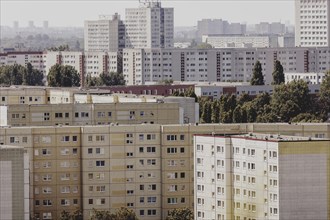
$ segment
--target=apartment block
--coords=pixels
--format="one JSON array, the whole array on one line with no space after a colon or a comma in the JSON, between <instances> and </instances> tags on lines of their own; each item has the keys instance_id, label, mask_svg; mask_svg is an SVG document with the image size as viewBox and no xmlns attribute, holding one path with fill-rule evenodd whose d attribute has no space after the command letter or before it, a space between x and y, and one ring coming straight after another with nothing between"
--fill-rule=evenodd
<instances>
[{"instance_id":1,"label":"apartment block","mask_svg":"<svg viewBox=\"0 0 330 220\"><path fill-rule=\"evenodd\" d=\"M330 46L330 2L327 0L300 0L295 2L295 39L296 46L309 47L316 47Z\"/></svg>"},{"instance_id":2,"label":"apartment block","mask_svg":"<svg viewBox=\"0 0 330 220\"><path fill-rule=\"evenodd\" d=\"M140 6L137 8L127 8L125 11L126 16L125 21L125 33L126 37L125 48L173 48L174 39L174 8L162 8L160 0L144 0L140 2Z\"/></svg>"},{"instance_id":3,"label":"apartment block","mask_svg":"<svg viewBox=\"0 0 330 220\"><path fill-rule=\"evenodd\" d=\"M44 52L9 52L0 54L0 66L6 65L10 65L19 64L24 66L28 63L31 63L34 68L42 72L46 77L48 74L51 67L56 64L72 66L83 77L86 75L90 75L94 77L98 76L102 73L115 72L122 72L122 57L120 52L91 52L57 51L46 51Z\"/></svg>"},{"instance_id":4,"label":"apartment block","mask_svg":"<svg viewBox=\"0 0 330 220\"><path fill-rule=\"evenodd\" d=\"M245 35L240 36L236 36L210 35L203 35L202 38L202 42L208 43L209 44L214 48L252 48L273 47L277 47L278 45L278 37L276 36L248 36L250 35L244 36Z\"/></svg>"},{"instance_id":5,"label":"apartment block","mask_svg":"<svg viewBox=\"0 0 330 220\"><path fill-rule=\"evenodd\" d=\"M235 23L229 23L228 21L220 19L202 19L197 22L197 36L199 40L201 40L203 35L244 35L246 32L246 26L245 24Z\"/></svg>"},{"instance_id":6,"label":"apartment block","mask_svg":"<svg viewBox=\"0 0 330 220\"><path fill-rule=\"evenodd\" d=\"M279 60L283 66L284 72L300 72L304 73L309 72L326 72L330 67L330 47L310 48L296 47L294 48L233 48L211 49L124 49L123 54L123 73L127 85L138 85L153 84L165 80L169 80L189 82L249 82L251 78L254 65L257 60L261 62L263 69L264 78L266 84L271 84L272 80L272 74L275 60Z\"/></svg>"},{"instance_id":7,"label":"apartment block","mask_svg":"<svg viewBox=\"0 0 330 220\"><path fill-rule=\"evenodd\" d=\"M38 70L45 74L45 66L43 58L43 52L38 51L34 52L31 52L27 51L25 52L14 52L0 53L0 66L7 65L11 65L18 64L24 66L26 66L28 62L29 64L30 62L33 67L33 68Z\"/></svg>"},{"instance_id":8,"label":"apartment block","mask_svg":"<svg viewBox=\"0 0 330 220\"><path fill-rule=\"evenodd\" d=\"M195 219L221 220L230 219L242 219L246 220L261 219L329 219L329 185L327 178L329 166L327 162L330 150L330 139L316 139L309 137L255 134L251 133L244 135L230 135L226 136L208 135L197 135L194 142L195 182Z\"/></svg>"},{"instance_id":9,"label":"apartment block","mask_svg":"<svg viewBox=\"0 0 330 220\"><path fill-rule=\"evenodd\" d=\"M29 192L29 159L27 154L23 147L1 145L0 148L0 215L0 219L22 219L26 220L30 219Z\"/></svg>"},{"instance_id":10,"label":"apartment block","mask_svg":"<svg viewBox=\"0 0 330 220\"><path fill-rule=\"evenodd\" d=\"M285 82L287 83L296 80L303 80L309 84L321 84L323 80L325 77L325 73L285 73Z\"/></svg>"},{"instance_id":11,"label":"apartment block","mask_svg":"<svg viewBox=\"0 0 330 220\"><path fill-rule=\"evenodd\" d=\"M93 208L101 210L113 210L123 206L134 210L140 219L164 219L172 208L188 207L193 209L194 205L194 153L194 134L236 134L254 132L261 132L269 134L293 135L309 137L330 137L330 124L211 124L199 125L195 124L177 125L116 125L79 126L43 126L21 127L0 127L0 145L21 146L26 150L29 156L30 170L30 205L31 215L37 219L58 219L63 209L72 212L78 209L83 210L84 218L88 219ZM319 146L314 143L313 147L308 148L309 150ZM278 169L280 173L281 166L279 164ZM277 210L281 213L281 207ZM210 161L211 156L206 159Z\"/></svg>"},{"instance_id":12,"label":"apartment block","mask_svg":"<svg viewBox=\"0 0 330 220\"><path fill-rule=\"evenodd\" d=\"M179 104L173 102L171 103L108 103L103 104L99 103L93 104L65 104L23 105L17 105L1 106L1 110L7 115L7 121L3 124L11 126L40 126L63 125L96 125L116 123L123 124L140 124L144 123L153 124L176 124L181 122L183 123L184 118L183 109L180 109ZM188 118L188 120L193 121L196 119L194 118ZM194 111L189 115L194 115L195 111Z\"/></svg>"},{"instance_id":13,"label":"apartment block","mask_svg":"<svg viewBox=\"0 0 330 220\"><path fill-rule=\"evenodd\" d=\"M116 13L115 15L109 16L101 15L98 20L91 20L85 21L84 27L85 51L94 52L116 52L121 49L125 48L125 27L122 20L120 19L120 15Z\"/></svg>"}]
</instances>

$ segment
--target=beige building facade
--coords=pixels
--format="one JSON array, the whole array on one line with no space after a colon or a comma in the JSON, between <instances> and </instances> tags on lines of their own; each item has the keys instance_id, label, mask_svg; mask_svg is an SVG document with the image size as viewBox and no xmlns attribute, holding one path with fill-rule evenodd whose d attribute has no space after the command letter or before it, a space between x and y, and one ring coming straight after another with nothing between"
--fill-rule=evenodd
<instances>
[{"instance_id":1,"label":"beige building facade","mask_svg":"<svg viewBox=\"0 0 330 220\"><path fill-rule=\"evenodd\" d=\"M164 219L172 208L188 207L194 209L194 170L193 135L198 134L212 134L210 133L235 134L253 132L319 137L330 137L330 124L211 124L199 125L195 124L177 125L159 125L155 124L135 125L118 125L77 126L0 127L0 144L7 145L21 146L26 149L30 157L30 203L31 215L39 219L58 219L62 210L74 211L78 209L83 210L84 218L88 219L93 208L100 210L113 210L123 206L134 210L140 219Z\"/></svg>"}]
</instances>

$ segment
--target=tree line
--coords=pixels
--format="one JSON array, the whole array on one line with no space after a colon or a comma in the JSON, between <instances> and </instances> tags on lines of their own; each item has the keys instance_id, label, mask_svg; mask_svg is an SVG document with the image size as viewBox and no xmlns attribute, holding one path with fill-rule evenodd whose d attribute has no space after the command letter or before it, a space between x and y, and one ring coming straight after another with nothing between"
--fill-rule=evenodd
<instances>
[{"instance_id":1,"label":"tree line","mask_svg":"<svg viewBox=\"0 0 330 220\"><path fill-rule=\"evenodd\" d=\"M4 85L8 86L13 85L19 85L38 86L43 86L44 84L43 78L44 79L43 73L38 70L34 69L31 63L27 63L26 67L21 65L16 64L12 65L0 66L0 85Z\"/></svg>"},{"instance_id":2,"label":"tree line","mask_svg":"<svg viewBox=\"0 0 330 220\"><path fill-rule=\"evenodd\" d=\"M276 85L273 94L264 93L260 94L255 97L252 97L247 94L243 94L239 96L225 94L218 100L214 100L204 97L197 98L200 106L200 123L249 123L256 122L263 123L286 122L322 122L328 119L328 112L330 112L330 70L321 85L321 89L319 95L311 95L307 84L304 80L294 81L287 84L281 83L280 85Z\"/></svg>"},{"instance_id":3,"label":"tree line","mask_svg":"<svg viewBox=\"0 0 330 220\"><path fill-rule=\"evenodd\" d=\"M93 209L92 214L90 218L90 220L138 220L138 218L136 214L133 210L123 207L119 209L115 210L115 212L111 212L107 210L101 210ZM193 220L194 218L193 212L191 209L187 208L177 208L170 211L169 212L167 217L166 220ZM83 216L81 210L77 210L73 212L69 212L65 210L64 209L61 213L59 220L82 220Z\"/></svg>"},{"instance_id":4,"label":"tree line","mask_svg":"<svg viewBox=\"0 0 330 220\"><path fill-rule=\"evenodd\" d=\"M0 66L0 85L5 86L17 85L40 86L44 86L46 81L50 87L77 87L81 86L81 80L80 75L76 69L72 66L56 64L50 68L49 72L45 80L43 73L36 69L34 69L31 63L27 63L26 67L18 64L10 65ZM117 73L111 72L109 73L103 73L96 77L91 77L91 75L87 75L85 81L86 87L102 86L125 85L125 81L122 73Z\"/></svg>"}]
</instances>

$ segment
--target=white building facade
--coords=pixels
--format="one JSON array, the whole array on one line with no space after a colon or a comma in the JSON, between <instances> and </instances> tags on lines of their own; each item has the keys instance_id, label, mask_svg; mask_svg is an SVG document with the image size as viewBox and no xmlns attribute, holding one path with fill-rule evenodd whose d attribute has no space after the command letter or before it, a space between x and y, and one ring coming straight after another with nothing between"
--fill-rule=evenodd
<instances>
[{"instance_id":1,"label":"white building facade","mask_svg":"<svg viewBox=\"0 0 330 220\"><path fill-rule=\"evenodd\" d=\"M296 46L308 47L323 46L330 46L330 0L299 0L295 2L295 22L296 22L295 33L296 41L295 39Z\"/></svg>"},{"instance_id":2,"label":"white building facade","mask_svg":"<svg viewBox=\"0 0 330 220\"><path fill-rule=\"evenodd\" d=\"M159 0L148 1L140 1L140 8L126 8L126 18L125 22L126 34L126 48L172 48L174 44L173 38L174 38L174 8L162 8Z\"/></svg>"},{"instance_id":3,"label":"white building facade","mask_svg":"<svg viewBox=\"0 0 330 220\"><path fill-rule=\"evenodd\" d=\"M287 220L302 219L306 220L313 219L328 219L328 202L329 194L327 190L327 164L322 164L328 157L328 141L324 140L299 137L255 134L245 134L247 135L217 136L194 136L194 155L195 172L194 176L195 188L194 198L195 204L195 220L225 220L229 219L238 220L268 220L283 219Z\"/></svg>"},{"instance_id":4,"label":"white building facade","mask_svg":"<svg viewBox=\"0 0 330 220\"><path fill-rule=\"evenodd\" d=\"M125 27L122 20L120 20L120 15L116 14L112 16L99 16L99 20L93 20L85 21L84 32L85 47L85 51L94 52L117 52L125 47Z\"/></svg>"},{"instance_id":5,"label":"white building facade","mask_svg":"<svg viewBox=\"0 0 330 220\"><path fill-rule=\"evenodd\" d=\"M265 84L271 84L272 80L272 74L275 60L279 60L283 66L285 72L300 72L304 73L309 72L326 72L330 67L330 47L310 48L295 47L293 48L233 48L211 49L127 49L123 50L123 73L127 85L135 85L154 84L164 80L169 80L191 82L249 82L251 78L254 65L258 59L262 63Z\"/></svg>"},{"instance_id":6,"label":"white building facade","mask_svg":"<svg viewBox=\"0 0 330 220\"><path fill-rule=\"evenodd\" d=\"M285 73L285 82L288 83L295 80L303 80L309 84L318 84L318 85L322 83L322 82L325 77L325 73Z\"/></svg>"}]
</instances>

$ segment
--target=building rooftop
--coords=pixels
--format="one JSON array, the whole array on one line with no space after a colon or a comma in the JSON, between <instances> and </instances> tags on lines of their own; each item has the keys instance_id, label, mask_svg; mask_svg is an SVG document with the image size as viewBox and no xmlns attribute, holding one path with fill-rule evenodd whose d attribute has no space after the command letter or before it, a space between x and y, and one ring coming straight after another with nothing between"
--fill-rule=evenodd
<instances>
[{"instance_id":1,"label":"building rooftop","mask_svg":"<svg viewBox=\"0 0 330 220\"><path fill-rule=\"evenodd\" d=\"M222 138L227 137L244 139L249 140L263 141L276 142L291 142L310 141L329 141L330 139L322 138L309 137L297 136L292 136L277 134L271 134L253 133L246 133L242 134L231 134L227 135L221 134L198 135L194 135L197 136L202 136L215 137Z\"/></svg>"}]
</instances>

